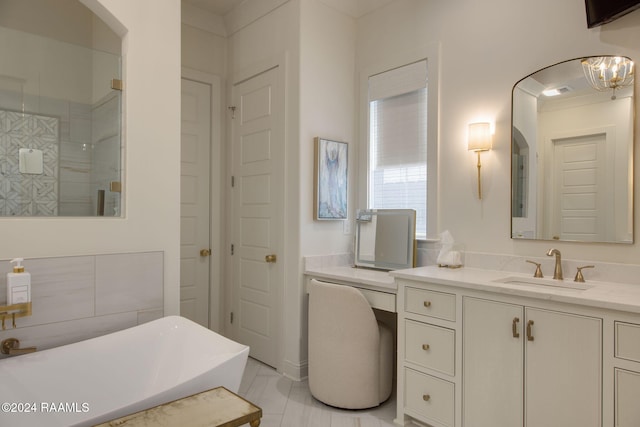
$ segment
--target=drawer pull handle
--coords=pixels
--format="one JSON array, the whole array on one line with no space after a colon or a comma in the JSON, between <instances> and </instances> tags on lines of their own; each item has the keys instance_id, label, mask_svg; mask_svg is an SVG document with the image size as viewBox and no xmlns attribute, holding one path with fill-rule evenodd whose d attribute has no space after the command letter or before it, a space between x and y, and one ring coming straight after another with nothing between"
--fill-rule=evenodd
<instances>
[{"instance_id":1,"label":"drawer pull handle","mask_svg":"<svg viewBox=\"0 0 640 427\"><path fill-rule=\"evenodd\" d=\"M512 322L512 333L514 338L519 338L520 336L517 325L519 322L519 318L517 317L515 317Z\"/></svg>"},{"instance_id":2,"label":"drawer pull handle","mask_svg":"<svg viewBox=\"0 0 640 427\"><path fill-rule=\"evenodd\" d=\"M425 402L429 402L431 398L429 394L425 394L423 395L423 399Z\"/></svg>"},{"instance_id":3,"label":"drawer pull handle","mask_svg":"<svg viewBox=\"0 0 640 427\"><path fill-rule=\"evenodd\" d=\"M532 326L534 325L534 321L533 320L529 320L527 323L527 340L530 341L534 341L534 337L532 333Z\"/></svg>"},{"instance_id":4,"label":"drawer pull handle","mask_svg":"<svg viewBox=\"0 0 640 427\"><path fill-rule=\"evenodd\" d=\"M428 344L423 344L422 347L422 349L426 351L430 350L430 345Z\"/></svg>"},{"instance_id":5,"label":"drawer pull handle","mask_svg":"<svg viewBox=\"0 0 640 427\"><path fill-rule=\"evenodd\" d=\"M431 301L424 301L424 307L428 308L431 307Z\"/></svg>"}]
</instances>

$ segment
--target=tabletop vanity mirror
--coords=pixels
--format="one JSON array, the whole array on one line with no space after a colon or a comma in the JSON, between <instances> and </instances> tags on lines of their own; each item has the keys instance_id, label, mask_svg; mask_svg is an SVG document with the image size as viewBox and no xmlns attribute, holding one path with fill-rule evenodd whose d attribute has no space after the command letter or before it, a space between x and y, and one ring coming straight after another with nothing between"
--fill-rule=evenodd
<instances>
[{"instance_id":1,"label":"tabletop vanity mirror","mask_svg":"<svg viewBox=\"0 0 640 427\"><path fill-rule=\"evenodd\" d=\"M415 267L415 248L416 244L415 233L416 211L411 209L369 209L365 210L358 210L356 220L355 266L384 270L394 270Z\"/></svg>"},{"instance_id":2,"label":"tabletop vanity mirror","mask_svg":"<svg viewBox=\"0 0 640 427\"><path fill-rule=\"evenodd\" d=\"M634 68L632 60L625 57L601 56L569 60L539 70L517 82L512 93L512 168L511 237L517 239L553 240L591 242L633 243L633 180L634 102Z\"/></svg>"}]
</instances>

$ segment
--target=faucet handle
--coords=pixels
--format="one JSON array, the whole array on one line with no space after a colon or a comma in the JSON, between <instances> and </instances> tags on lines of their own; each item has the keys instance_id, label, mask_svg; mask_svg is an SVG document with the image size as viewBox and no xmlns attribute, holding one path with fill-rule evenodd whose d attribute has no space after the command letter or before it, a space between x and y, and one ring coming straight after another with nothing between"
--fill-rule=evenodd
<instances>
[{"instance_id":1,"label":"faucet handle","mask_svg":"<svg viewBox=\"0 0 640 427\"><path fill-rule=\"evenodd\" d=\"M20 341L15 338L7 338L0 343L0 351L2 354L15 355L19 355L34 352L36 351L36 347L32 347L20 348Z\"/></svg>"},{"instance_id":2,"label":"faucet handle","mask_svg":"<svg viewBox=\"0 0 640 427\"><path fill-rule=\"evenodd\" d=\"M588 266L577 267L577 272L574 281L577 282L584 283L585 281L584 277L582 273L582 269L589 268L595 268L595 266L593 265L586 265Z\"/></svg>"},{"instance_id":3,"label":"faucet handle","mask_svg":"<svg viewBox=\"0 0 640 427\"><path fill-rule=\"evenodd\" d=\"M543 274L541 268L541 264L530 260L526 260L526 262L536 265L536 269L534 275L535 278L543 278Z\"/></svg>"}]
</instances>

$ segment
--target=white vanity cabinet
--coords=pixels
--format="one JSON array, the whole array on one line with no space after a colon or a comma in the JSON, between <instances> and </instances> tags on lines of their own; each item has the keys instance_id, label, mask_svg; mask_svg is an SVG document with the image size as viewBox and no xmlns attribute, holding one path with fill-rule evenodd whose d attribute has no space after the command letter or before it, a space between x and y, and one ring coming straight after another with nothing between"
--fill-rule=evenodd
<instances>
[{"instance_id":1,"label":"white vanity cabinet","mask_svg":"<svg viewBox=\"0 0 640 427\"><path fill-rule=\"evenodd\" d=\"M463 424L476 427L515 426L523 425L530 427L562 426L567 427L600 427L602 423L602 319L561 311L549 310L491 300L464 296L463 304Z\"/></svg>"},{"instance_id":2,"label":"white vanity cabinet","mask_svg":"<svg viewBox=\"0 0 640 427\"><path fill-rule=\"evenodd\" d=\"M640 406L639 402L640 390L640 323L632 323L634 319L630 321L614 321L614 410L615 427L631 427L640 425Z\"/></svg>"},{"instance_id":3,"label":"white vanity cabinet","mask_svg":"<svg viewBox=\"0 0 640 427\"><path fill-rule=\"evenodd\" d=\"M640 427L640 285L594 284L592 290L550 290L546 288L507 286L493 279L503 277L505 273L470 269L455 271L425 267L392 274L397 282L398 334L397 410L396 424L407 426L425 425L437 427Z\"/></svg>"}]
</instances>

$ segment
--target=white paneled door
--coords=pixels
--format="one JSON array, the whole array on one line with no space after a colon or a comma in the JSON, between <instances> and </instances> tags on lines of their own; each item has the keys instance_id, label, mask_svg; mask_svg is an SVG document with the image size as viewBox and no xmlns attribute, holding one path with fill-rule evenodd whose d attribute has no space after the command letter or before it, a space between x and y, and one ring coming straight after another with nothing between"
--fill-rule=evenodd
<instances>
[{"instance_id":1,"label":"white paneled door","mask_svg":"<svg viewBox=\"0 0 640 427\"><path fill-rule=\"evenodd\" d=\"M279 327L282 309L283 273L282 253L283 237L284 134L282 121L283 111L281 89L278 83L279 68L275 67L233 86L233 107L232 188L232 272L233 278L232 301L232 329L235 340L250 346L251 356L273 367L278 367L278 352L280 341Z\"/></svg>"},{"instance_id":2,"label":"white paneled door","mask_svg":"<svg viewBox=\"0 0 640 427\"><path fill-rule=\"evenodd\" d=\"M614 240L615 236L607 234L607 226L613 204L607 203L611 194L607 194L606 188L613 188L613 182L606 182L612 175L612 171L607 171L607 148L606 133L553 140L555 165L554 176L555 186L554 203L556 207L551 211L559 213L553 218L554 235L563 240L590 241L601 241Z\"/></svg>"},{"instance_id":3,"label":"white paneled door","mask_svg":"<svg viewBox=\"0 0 640 427\"><path fill-rule=\"evenodd\" d=\"M209 328L210 254L210 161L211 139L211 85L182 78L181 137L181 219L180 314L204 326Z\"/></svg>"}]
</instances>

